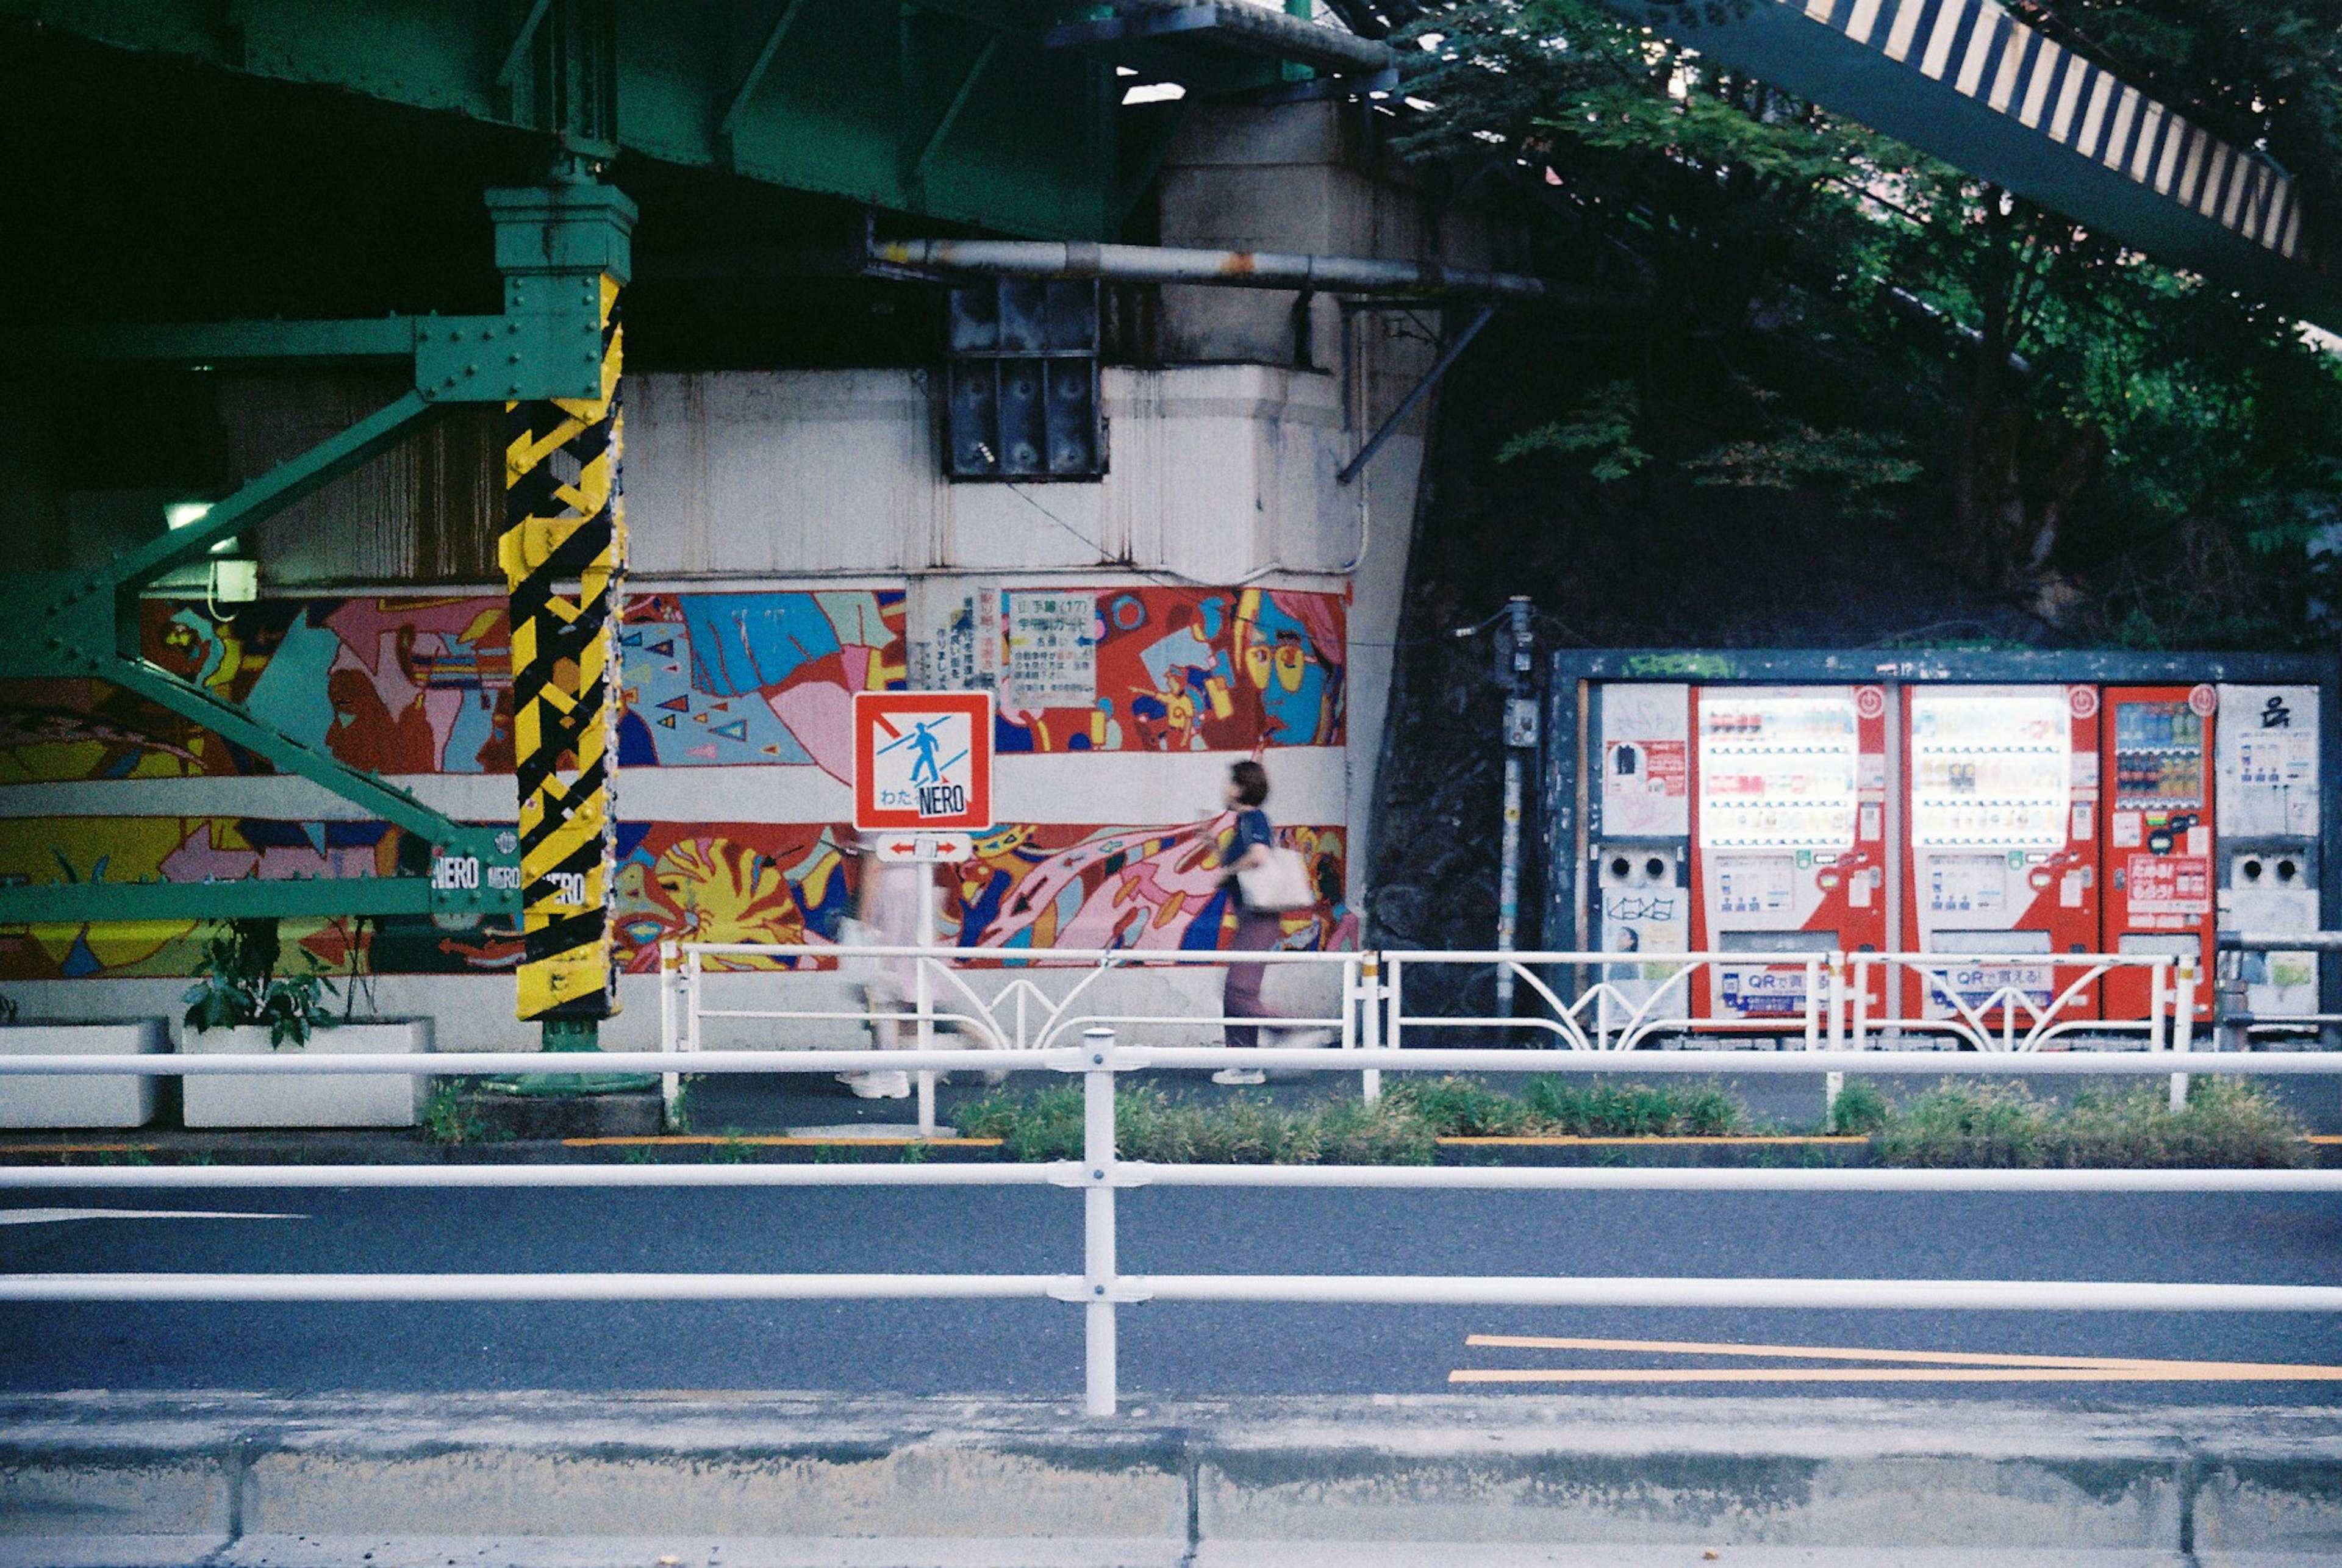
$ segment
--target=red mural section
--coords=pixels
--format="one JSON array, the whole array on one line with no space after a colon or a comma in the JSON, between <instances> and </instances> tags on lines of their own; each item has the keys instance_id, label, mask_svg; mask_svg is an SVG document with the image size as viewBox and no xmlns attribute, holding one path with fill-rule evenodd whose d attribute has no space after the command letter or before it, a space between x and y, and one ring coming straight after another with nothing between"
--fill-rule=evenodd
<instances>
[{"instance_id":1,"label":"red mural section","mask_svg":"<svg viewBox=\"0 0 2342 1568\"><path fill-rule=\"evenodd\" d=\"M1003 592L997 744L1002 752L1212 750L1246 752L1261 746L1336 745L1345 741L1346 603L1341 594L1150 586Z\"/></svg>"}]
</instances>

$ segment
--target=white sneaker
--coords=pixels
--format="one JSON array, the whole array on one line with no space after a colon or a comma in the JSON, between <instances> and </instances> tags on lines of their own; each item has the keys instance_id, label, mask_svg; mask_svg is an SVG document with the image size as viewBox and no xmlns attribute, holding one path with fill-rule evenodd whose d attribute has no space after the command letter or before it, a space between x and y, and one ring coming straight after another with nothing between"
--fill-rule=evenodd
<instances>
[{"instance_id":1,"label":"white sneaker","mask_svg":"<svg viewBox=\"0 0 2342 1568\"><path fill-rule=\"evenodd\" d=\"M837 1080L847 1086L856 1097L897 1099L908 1097L911 1092L909 1074L906 1070L836 1074Z\"/></svg>"},{"instance_id":2,"label":"white sneaker","mask_svg":"<svg viewBox=\"0 0 2342 1568\"><path fill-rule=\"evenodd\" d=\"M1212 1074L1211 1082L1216 1084L1234 1086L1246 1086L1266 1084L1266 1074L1257 1068L1228 1067Z\"/></svg>"}]
</instances>

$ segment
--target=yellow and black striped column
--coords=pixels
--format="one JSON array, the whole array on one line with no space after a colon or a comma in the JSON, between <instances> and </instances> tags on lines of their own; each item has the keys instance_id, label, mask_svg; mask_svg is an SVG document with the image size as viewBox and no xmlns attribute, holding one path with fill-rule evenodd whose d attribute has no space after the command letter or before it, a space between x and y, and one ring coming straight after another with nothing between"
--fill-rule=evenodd
<instances>
[{"instance_id":1,"label":"yellow and black striped column","mask_svg":"<svg viewBox=\"0 0 2342 1568\"><path fill-rule=\"evenodd\" d=\"M507 403L506 525L499 548L510 600L525 954L517 976L517 1013L522 1019L590 1020L616 1013L612 907L616 833L614 793L619 698L618 604L626 553L620 475L623 433L620 388L622 345L616 279L601 278L603 363L598 397Z\"/></svg>"}]
</instances>

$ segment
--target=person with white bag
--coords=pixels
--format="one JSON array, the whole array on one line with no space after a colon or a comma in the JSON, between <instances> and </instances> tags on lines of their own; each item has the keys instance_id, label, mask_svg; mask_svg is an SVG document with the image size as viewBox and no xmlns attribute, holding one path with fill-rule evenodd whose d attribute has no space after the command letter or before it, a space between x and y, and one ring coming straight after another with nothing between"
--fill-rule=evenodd
<instances>
[{"instance_id":1,"label":"person with white bag","mask_svg":"<svg viewBox=\"0 0 2342 1568\"><path fill-rule=\"evenodd\" d=\"M1232 764L1225 795L1226 805L1236 812L1235 837L1221 859L1234 896L1235 929L1227 947L1237 952L1274 951L1283 937L1282 914L1314 904L1305 862L1296 851L1277 846L1264 805L1269 792L1268 775L1259 761L1248 759ZM1225 1018L1272 1019L1285 1016L1267 1008L1260 996L1267 965L1255 961L1226 965L1222 1010ZM1256 1048L1260 1042L1257 1025L1226 1024L1225 1043L1234 1048ZM1259 1069L1230 1067L1212 1074L1215 1084L1246 1085L1266 1082Z\"/></svg>"}]
</instances>

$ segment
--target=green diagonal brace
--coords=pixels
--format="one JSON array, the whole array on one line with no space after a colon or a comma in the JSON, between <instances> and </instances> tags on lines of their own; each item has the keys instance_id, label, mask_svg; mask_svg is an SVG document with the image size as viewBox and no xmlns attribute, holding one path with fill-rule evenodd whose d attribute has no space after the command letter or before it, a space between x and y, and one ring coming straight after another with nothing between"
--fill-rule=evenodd
<instances>
[{"instance_id":1,"label":"green diagonal brace","mask_svg":"<svg viewBox=\"0 0 2342 1568\"><path fill-rule=\"evenodd\" d=\"M280 731L141 656L140 594L159 577L418 433L448 404L596 395L601 383L600 277L626 277L633 205L618 192L583 182L488 193L507 306L502 315L337 322L237 322L186 326L97 328L54 337L54 346L98 357L277 360L412 355L415 390L213 504L205 516L95 572L26 575L32 614L0 622L0 657L12 678L98 678L140 694L430 843L434 854L429 876L190 883L106 883L0 886L0 922L217 918L228 916L430 914L517 915L521 904L516 842L510 831L455 823L405 791Z\"/></svg>"},{"instance_id":2,"label":"green diagonal brace","mask_svg":"<svg viewBox=\"0 0 2342 1568\"><path fill-rule=\"evenodd\" d=\"M45 607L28 658L11 649L12 674L97 677L135 693L265 758L280 771L305 777L435 845L442 856L476 856L484 868L499 861L494 831L454 823L402 789L261 723L245 711L139 656L139 589L175 566L207 554L210 544L292 504L408 437L438 415L439 405L411 393L243 487L191 526L175 530L100 574L65 583ZM168 919L239 913L367 914L516 911L517 894L483 886L490 878L451 874L435 895L431 880L421 877L221 884L92 883L0 887L0 920Z\"/></svg>"}]
</instances>

